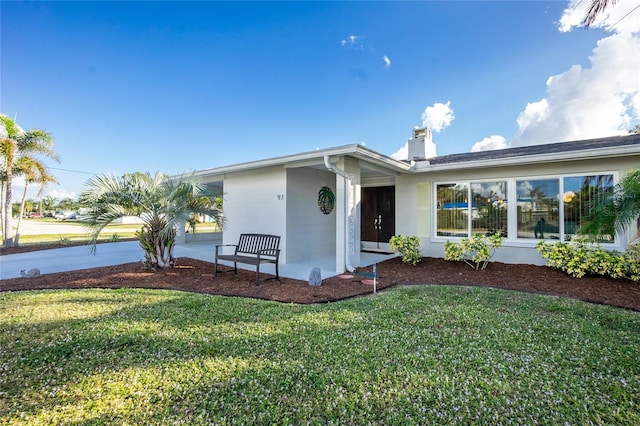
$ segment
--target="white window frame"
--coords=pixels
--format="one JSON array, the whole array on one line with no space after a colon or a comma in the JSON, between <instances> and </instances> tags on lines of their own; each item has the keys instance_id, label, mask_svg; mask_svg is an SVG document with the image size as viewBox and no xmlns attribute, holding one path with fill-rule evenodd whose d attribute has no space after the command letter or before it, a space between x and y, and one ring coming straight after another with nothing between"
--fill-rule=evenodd
<instances>
[{"instance_id":1,"label":"white window frame","mask_svg":"<svg viewBox=\"0 0 640 426\"><path fill-rule=\"evenodd\" d=\"M529 238L521 238L517 236L517 196L516 182L526 180L544 180L557 179L559 183L559 195L565 193L564 186L564 179L573 177L586 176L612 175L614 187L619 181L619 171L589 171L563 174L543 175L529 175L504 178L493 178L435 181L432 184L432 221L431 228L432 242L443 242L449 240L459 240L465 237L438 235L437 212L437 189L439 185L467 185L467 191L471 193L471 183L504 182L507 186L507 237L503 240L514 245L533 247L541 241ZM564 200L559 205L559 215L560 239L551 241L565 242ZM606 247L615 247L620 246L622 236L616 233L613 242L604 242L598 243ZM469 237L472 232L472 202L468 201L468 214L467 233Z\"/></svg>"},{"instance_id":2,"label":"white window frame","mask_svg":"<svg viewBox=\"0 0 640 426\"><path fill-rule=\"evenodd\" d=\"M492 179L481 179L454 181L442 181L433 183L432 194L433 216L432 233L434 240L441 240L445 241L451 239L459 240L465 237L451 236L442 236L438 235L437 224L437 191L438 185L467 185L467 236L472 235L473 207L473 202L471 198L471 194L472 190L471 185L476 184L502 182L506 182L506 196L508 201L510 188L512 184L509 181L510 178L498 178ZM509 233L510 225L509 217L510 213L508 204L507 207L507 233Z\"/></svg>"}]
</instances>

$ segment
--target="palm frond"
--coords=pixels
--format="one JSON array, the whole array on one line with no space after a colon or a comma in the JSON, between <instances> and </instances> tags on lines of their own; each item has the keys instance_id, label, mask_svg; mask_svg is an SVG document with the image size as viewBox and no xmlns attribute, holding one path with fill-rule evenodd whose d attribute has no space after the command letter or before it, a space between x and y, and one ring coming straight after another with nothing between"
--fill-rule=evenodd
<instances>
[{"instance_id":1,"label":"palm frond","mask_svg":"<svg viewBox=\"0 0 640 426\"><path fill-rule=\"evenodd\" d=\"M594 199L589 207L589 213L585 219L580 229L580 233L595 236L607 234L614 235L615 233L622 234L626 232L631 224L637 220L640 215L640 168L625 177L614 186L613 192L604 192Z\"/></svg>"},{"instance_id":2,"label":"palm frond","mask_svg":"<svg viewBox=\"0 0 640 426\"><path fill-rule=\"evenodd\" d=\"M592 0L584 17L582 21L582 25L588 27L592 25L596 20L609 6L613 6L618 0Z\"/></svg>"},{"instance_id":3,"label":"palm frond","mask_svg":"<svg viewBox=\"0 0 640 426\"><path fill-rule=\"evenodd\" d=\"M95 251L95 243L100 232L108 224L121 217L128 215L137 215L144 221L138 236L140 243L146 253L147 261L152 264L161 257L171 256L178 227L183 225L196 213L207 214L217 219L221 217L217 201L214 195L207 192L207 187L192 175L188 175L172 178L160 172L154 174L137 172L117 177L109 175L95 176L87 181L85 191L81 194L80 201L91 208L84 222L93 232L91 241Z\"/></svg>"}]
</instances>

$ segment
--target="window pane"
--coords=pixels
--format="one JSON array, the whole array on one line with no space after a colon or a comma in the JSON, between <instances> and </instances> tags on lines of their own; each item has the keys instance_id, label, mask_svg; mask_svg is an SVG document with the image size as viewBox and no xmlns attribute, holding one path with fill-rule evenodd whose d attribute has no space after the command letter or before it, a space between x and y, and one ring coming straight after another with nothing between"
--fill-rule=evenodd
<instances>
[{"instance_id":1,"label":"window pane","mask_svg":"<svg viewBox=\"0 0 640 426\"><path fill-rule=\"evenodd\" d=\"M457 236L464 237L468 236L468 186L465 184L437 184L437 210L436 227L438 236Z\"/></svg>"},{"instance_id":2,"label":"window pane","mask_svg":"<svg viewBox=\"0 0 640 426\"><path fill-rule=\"evenodd\" d=\"M594 176L576 176L564 178L564 189L563 200L564 208L565 240L571 240L576 234L578 229L581 227L583 218L588 215L590 202L594 202L605 192L609 192L613 190L613 175L596 175ZM613 235L602 235L599 242L613 242Z\"/></svg>"},{"instance_id":3,"label":"window pane","mask_svg":"<svg viewBox=\"0 0 640 426\"><path fill-rule=\"evenodd\" d=\"M507 219L506 182L502 181L496 182L471 183L472 205L472 233L481 233L487 235L491 235L497 232L506 237L507 235Z\"/></svg>"},{"instance_id":4,"label":"window pane","mask_svg":"<svg viewBox=\"0 0 640 426\"><path fill-rule=\"evenodd\" d=\"M518 229L517 234L518 238L545 239L560 239L559 204L559 179L544 179L542 180L520 180L516 181L517 191L517 217Z\"/></svg>"}]
</instances>

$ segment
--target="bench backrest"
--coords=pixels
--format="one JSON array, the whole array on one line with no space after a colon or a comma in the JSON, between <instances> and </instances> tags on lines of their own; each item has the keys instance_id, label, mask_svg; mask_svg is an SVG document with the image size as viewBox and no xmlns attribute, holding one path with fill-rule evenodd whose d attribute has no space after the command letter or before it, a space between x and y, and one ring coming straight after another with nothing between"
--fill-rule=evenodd
<instances>
[{"instance_id":1,"label":"bench backrest","mask_svg":"<svg viewBox=\"0 0 640 426\"><path fill-rule=\"evenodd\" d=\"M278 257L279 253L278 249L279 249L280 236L261 234L241 234L239 240L236 250L236 254L242 253L251 254L257 254L260 250L262 255Z\"/></svg>"}]
</instances>

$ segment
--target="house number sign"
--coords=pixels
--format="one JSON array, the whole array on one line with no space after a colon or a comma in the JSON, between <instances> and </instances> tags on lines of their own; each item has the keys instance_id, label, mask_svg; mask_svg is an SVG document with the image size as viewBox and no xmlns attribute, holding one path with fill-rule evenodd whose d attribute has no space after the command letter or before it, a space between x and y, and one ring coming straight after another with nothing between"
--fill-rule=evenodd
<instances>
[{"instance_id":1,"label":"house number sign","mask_svg":"<svg viewBox=\"0 0 640 426\"><path fill-rule=\"evenodd\" d=\"M334 208L335 196L332 190L328 186L323 186L320 190L318 194L318 205L323 214L327 215L331 213Z\"/></svg>"}]
</instances>

